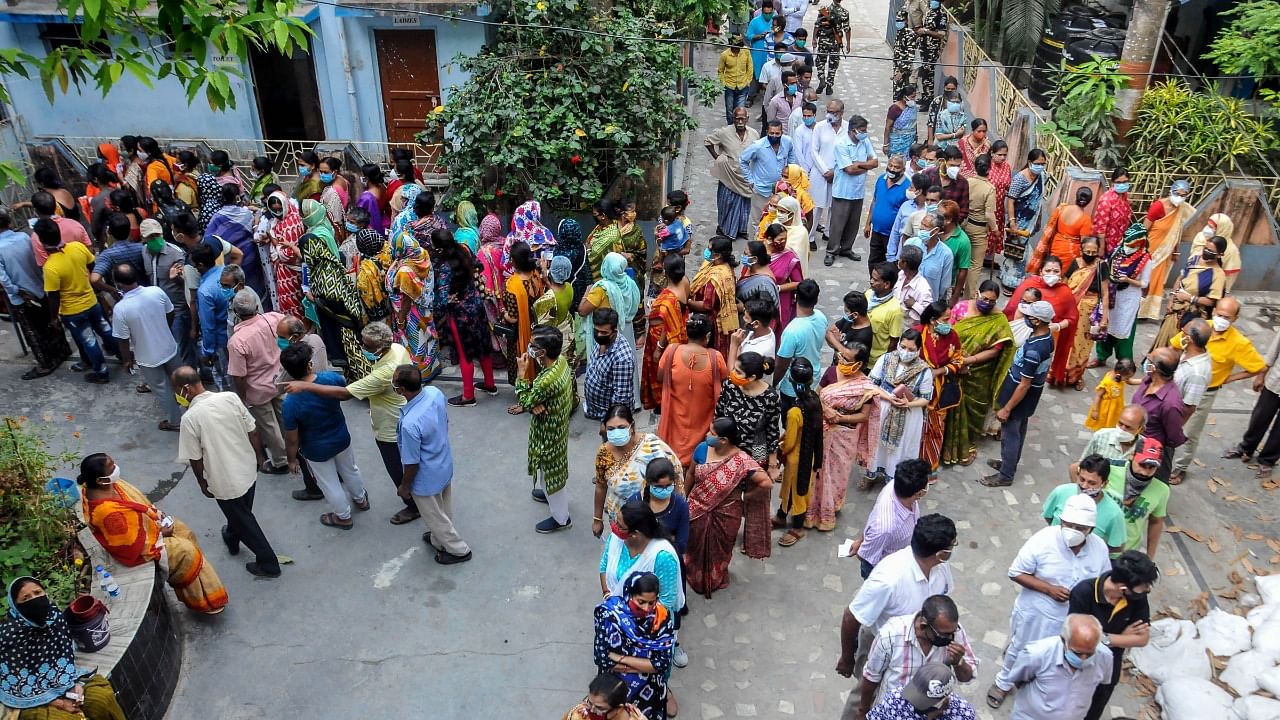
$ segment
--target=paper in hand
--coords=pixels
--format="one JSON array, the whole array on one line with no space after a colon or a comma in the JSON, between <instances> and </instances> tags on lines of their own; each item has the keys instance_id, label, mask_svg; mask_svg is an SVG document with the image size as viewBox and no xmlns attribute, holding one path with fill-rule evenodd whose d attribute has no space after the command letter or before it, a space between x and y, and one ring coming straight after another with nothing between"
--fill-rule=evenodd
<instances>
[{"instance_id":1,"label":"paper in hand","mask_svg":"<svg viewBox=\"0 0 1280 720\"><path fill-rule=\"evenodd\" d=\"M838 546L838 557L852 557L854 553L854 540L850 539L847 539Z\"/></svg>"}]
</instances>

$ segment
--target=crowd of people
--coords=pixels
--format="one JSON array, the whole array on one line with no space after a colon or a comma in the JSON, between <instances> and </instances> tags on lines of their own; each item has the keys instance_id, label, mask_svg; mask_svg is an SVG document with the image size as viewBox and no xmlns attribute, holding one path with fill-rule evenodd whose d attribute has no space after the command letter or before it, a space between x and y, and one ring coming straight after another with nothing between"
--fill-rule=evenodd
<instances>
[{"instance_id":1,"label":"crowd of people","mask_svg":"<svg viewBox=\"0 0 1280 720\"><path fill-rule=\"evenodd\" d=\"M571 529L569 485L588 473L594 486L590 532L602 540L593 655L599 674L567 718L664 719L680 710L667 679L690 659L676 639L691 597L726 589L736 548L753 560L835 527L852 484L872 508L850 551L864 580L841 620L838 673L859 678L841 717L880 720L975 717L954 686L973 680L979 666L951 593L956 523L920 509L942 466L974 464L985 440L999 441L981 486L1011 486L1045 388L1085 390L1087 369L1106 367L1084 424L1094 432L1068 476L1043 502L1044 528L1025 541L1007 572L1019 588L1001 668L985 699L995 709L1014 693L1014 718L1099 719L1117 682L1123 650L1148 642L1149 593L1173 486L1183 481L1222 385L1250 378L1261 395L1245 436L1225 457L1259 460L1258 480L1268 481L1280 454L1280 339L1263 356L1236 326L1241 306L1228 292L1241 266L1229 216L1214 214L1182 263L1176 245L1194 209L1182 180L1134 221L1127 171L1117 168L1097 202L1087 187L1053 210L1042 208L1047 155L1035 148L1017 170L983 118L966 118L956 78L932 83L947 21L938 1L910 0L898 15L893 96L878 152L867 121L832 96L840 48L849 49L849 13L835 0L819 9L810 53L800 7L766 1L720 58L728 124L706 137L716 183L716 227L690 273L695 234L684 190L670 192L651 238L639 225L634 201L601 199L588 232L570 217L548 228L537 199L523 201L504 224L497 207L464 200L445 215L408 154L345 172L343 158L301 153L297 185L282 188L267 157L237 167L226 152L168 154L154 138L129 136L101 146L81 198L49 168L40 168L30 203L0 210L0 274L10 315L36 360L25 381L54 374L76 349L87 382L109 383L108 355L156 399L157 428L178 433L177 456L227 519L220 534L230 556L247 547L254 576L280 577L282 564L253 512L257 474L301 474L295 501L324 501L320 524L346 532L372 506L341 402L367 400L374 445L399 499L391 524L424 523L423 539L443 566L471 560L472 548L452 521L449 413L499 393L498 369L515 391L506 413L528 416L527 470L533 500L548 506L538 534ZM92 453L79 466L84 518L105 551L119 564L164 563L177 598L196 613L221 613L230 597L193 533L127 482L110 454ZM14 617L0 629L0 655L28 662L65 660L71 645L60 640L31 649L33 633L65 632L37 580L19 577L8 589ZM117 718L102 677L65 675L32 684L1 682L4 701ZM868 241L868 290L821 302L814 252L829 266L852 252L858 234ZM599 427L601 442L590 471L569 467L569 422L578 413ZM461 372L462 393L449 399L432 382L449 365ZM1138 319L1161 322L1152 347L1133 354ZM747 108L760 101L764 135L751 126ZM25 233L12 212L29 206L35 216ZM636 418L645 410L657 421L652 433ZM910 82L918 50L920 85Z\"/></svg>"}]
</instances>

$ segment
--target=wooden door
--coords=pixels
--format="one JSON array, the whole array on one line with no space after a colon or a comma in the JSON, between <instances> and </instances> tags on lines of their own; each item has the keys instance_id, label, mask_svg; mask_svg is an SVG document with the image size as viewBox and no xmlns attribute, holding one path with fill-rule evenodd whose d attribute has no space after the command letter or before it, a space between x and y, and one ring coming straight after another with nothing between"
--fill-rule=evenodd
<instances>
[{"instance_id":1,"label":"wooden door","mask_svg":"<svg viewBox=\"0 0 1280 720\"><path fill-rule=\"evenodd\" d=\"M413 143L416 134L424 129L426 116L441 102L439 77L434 30L377 30L375 36L388 143Z\"/></svg>"}]
</instances>

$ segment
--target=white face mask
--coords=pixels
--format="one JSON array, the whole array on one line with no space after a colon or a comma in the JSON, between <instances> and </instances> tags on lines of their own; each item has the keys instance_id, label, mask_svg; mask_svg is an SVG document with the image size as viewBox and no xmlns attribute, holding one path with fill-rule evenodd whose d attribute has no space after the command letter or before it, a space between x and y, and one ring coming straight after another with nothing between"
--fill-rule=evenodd
<instances>
[{"instance_id":1,"label":"white face mask","mask_svg":"<svg viewBox=\"0 0 1280 720\"><path fill-rule=\"evenodd\" d=\"M147 160L149 157L149 153L142 151L138 151L137 156L140 160Z\"/></svg>"},{"instance_id":2,"label":"white face mask","mask_svg":"<svg viewBox=\"0 0 1280 720\"><path fill-rule=\"evenodd\" d=\"M1126 444L1133 442L1136 438L1136 434L1122 429L1117 428L1116 433L1116 439L1120 442Z\"/></svg>"},{"instance_id":3,"label":"white face mask","mask_svg":"<svg viewBox=\"0 0 1280 720\"><path fill-rule=\"evenodd\" d=\"M1087 537L1085 533L1075 528L1071 528L1066 526L1061 526L1061 533L1067 546L1074 548L1084 543Z\"/></svg>"},{"instance_id":4,"label":"white face mask","mask_svg":"<svg viewBox=\"0 0 1280 720\"><path fill-rule=\"evenodd\" d=\"M1050 287L1055 286L1061 279L1059 275L1053 274L1047 274L1042 276L1043 281Z\"/></svg>"},{"instance_id":5,"label":"white face mask","mask_svg":"<svg viewBox=\"0 0 1280 720\"><path fill-rule=\"evenodd\" d=\"M108 481L104 484L112 485L120 479L120 468L117 464L110 475L105 477L101 477L98 479Z\"/></svg>"},{"instance_id":6,"label":"white face mask","mask_svg":"<svg viewBox=\"0 0 1280 720\"><path fill-rule=\"evenodd\" d=\"M1213 237L1215 233L1213 228L1207 225L1200 232L1206 237Z\"/></svg>"},{"instance_id":7,"label":"white face mask","mask_svg":"<svg viewBox=\"0 0 1280 720\"><path fill-rule=\"evenodd\" d=\"M898 351L899 358L902 362L909 363L914 362L920 354L916 351L912 351L904 349L899 349Z\"/></svg>"},{"instance_id":8,"label":"white face mask","mask_svg":"<svg viewBox=\"0 0 1280 720\"><path fill-rule=\"evenodd\" d=\"M947 175L950 179L955 180L957 179L960 173L960 168L957 166L948 166L946 170Z\"/></svg>"},{"instance_id":9,"label":"white face mask","mask_svg":"<svg viewBox=\"0 0 1280 720\"><path fill-rule=\"evenodd\" d=\"M1222 316L1214 315L1212 319L1212 324L1213 330L1220 333L1225 331L1231 327L1232 321Z\"/></svg>"},{"instance_id":10,"label":"white face mask","mask_svg":"<svg viewBox=\"0 0 1280 720\"><path fill-rule=\"evenodd\" d=\"M918 196L919 193L913 188L906 190L906 196L911 200L915 200Z\"/></svg>"},{"instance_id":11,"label":"white face mask","mask_svg":"<svg viewBox=\"0 0 1280 720\"><path fill-rule=\"evenodd\" d=\"M1183 203L1185 199L1181 196L1176 194L1169 197L1171 203L1174 207L1178 207Z\"/></svg>"}]
</instances>

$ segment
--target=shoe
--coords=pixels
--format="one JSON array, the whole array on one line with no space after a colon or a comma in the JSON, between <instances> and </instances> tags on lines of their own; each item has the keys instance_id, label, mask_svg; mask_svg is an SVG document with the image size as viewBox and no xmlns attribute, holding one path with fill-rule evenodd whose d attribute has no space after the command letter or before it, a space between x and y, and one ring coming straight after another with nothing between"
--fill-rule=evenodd
<instances>
[{"instance_id":1,"label":"shoe","mask_svg":"<svg viewBox=\"0 0 1280 720\"><path fill-rule=\"evenodd\" d=\"M491 396L496 396L499 392L498 388L496 384L487 386L485 385L477 385L476 387L487 394Z\"/></svg>"},{"instance_id":2,"label":"shoe","mask_svg":"<svg viewBox=\"0 0 1280 720\"><path fill-rule=\"evenodd\" d=\"M280 466L276 466L272 465L268 462L264 462L260 469L260 473L271 475L283 475L289 472L287 463Z\"/></svg>"},{"instance_id":3,"label":"shoe","mask_svg":"<svg viewBox=\"0 0 1280 720\"><path fill-rule=\"evenodd\" d=\"M563 524L558 523L552 516L536 524L535 529L538 533L547 534L570 528L572 525L571 517Z\"/></svg>"},{"instance_id":4,"label":"shoe","mask_svg":"<svg viewBox=\"0 0 1280 720\"><path fill-rule=\"evenodd\" d=\"M442 550L436 552L435 557L436 562L443 565L448 565L466 562L472 559L472 552L468 551L465 555L454 555Z\"/></svg>"},{"instance_id":5,"label":"shoe","mask_svg":"<svg viewBox=\"0 0 1280 720\"><path fill-rule=\"evenodd\" d=\"M548 502L545 491L535 488L531 491L532 499L535 501L540 503L547 504Z\"/></svg>"},{"instance_id":6,"label":"shoe","mask_svg":"<svg viewBox=\"0 0 1280 720\"><path fill-rule=\"evenodd\" d=\"M1011 478L1007 479L999 473L984 476L979 480L980 484L986 487L998 488L1011 486L1013 482Z\"/></svg>"},{"instance_id":7,"label":"shoe","mask_svg":"<svg viewBox=\"0 0 1280 720\"><path fill-rule=\"evenodd\" d=\"M90 372L84 375L84 381L95 384L105 384L109 383L109 374L105 371L100 374Z\"/></svg>"},{"instance_id":8,"label":"shoe","mask_svg":"<svg viewBox=\"0 0 1280 720\"><path fill-rule=\"evenodd\" d=\"M855 262L858 262L862 260L861 254L855 252L854 253L846 254L847 258Z\"/></svg>"},{"instance_id":9,"label":"shoe","mask_svg":"<svg viewBox=\"0 0 1280 720\"><path fill-rule=\"evenodd\" d=\"M79 361L74 363L70 366L70 370L74 372L84 372L91 369L91 367Z\"/></svg>"},{"instance_id":10,"label":"shoe","mask_svg":"<svg viewBox=\"0 0 1280 720\"><path fill-rule=\"evenodd\" d=\"M810 240L809 244L809 248L810 252L816 252L818 249L818 243L814 240Z\"/></svg>"},{"instance_id":11,"label":"shoe","mask_svg":"<svg viewBox=\"0 0 1280 720\"><path fill-rule=\"evenodd\" d=\"M672 663L675 667L682 668L686 667L689 663L689 659L687 653L681 645L676 644L672 656Z\"/></svg>"},{"instance_id":12,"label":"shoe","mask_svg":"<svg viewBox=\"0 0 1280 720\"><path fill-rule=\"evenodd\" d=\"M431 539L432 535L431 531L427 531L423 533L422 537L422 541L428 545L432 545Z\"/></svg>"},{"instance_id":13,"label":"shoe","mask_svg":"<svg viewBox=\"0 0 1280 720\"><path fill-rule=\"evenodd\" d=\"M823 263L824 263L824 266L829 267L833 265L835 260L835 255L828 253L825 256Z\"/></svg>"},{"instance_id":14,"label":"shoe","mask_svg":"<svg viewBox=\"0 0 1280 720\"><path fill-rule=\"evenodd\" d=\"M1003 462L999 459L989 459L987 462L988 466L996 470L1000 470Z\"/></svg>"},{"instance_id":15,"label":"shoe","mask_svg":"<svg viewBox=\"0 0 1280 720\"><path fill-rule=\"evenodd\" d=\"M304 488L300 490L296 490L291 493L291 497L295 500L300 501L312 501L325 499L323 493L318 492L314 494Z\"/></svg>"},{"instance_id":16,"label":"shoe","mask_svg":"<svg viewBox=\"0 0 1280 720\"><path fill-rule=\"evenodd\" d=\"M221 526L221 537L228 550L229 554L233 556L238 555L240 548L240 543L238 539L232 536L227 525Z\"/></svg>"},{"instance_id":17,"label":"shoe","mask_svg":"<svg viewBox=\"0 0 1280 720\"><path fill-rule=\"evenodd\" d=\"M272 578L277 578L282 574L280 570L277 570L273 573L265 570L256 562L248 562L245 567L248 572L257 577Z\"/></svg>"},{"instance_id":18,"label":"shoe","mask_svg":"<svg viewBox=\"0 0 1280 720\"><path fill-rule=\"evenodd\" d=\"M470 407L474 406L478 403L475 398L468 399L462 396L458 396L451 398L447 401L448 405L455 407Z\"/></svg>"},{"instance_id":19,"label":"shoe","mask_svg":"<svg viewBox=\"0 0 1280 720\"><path fill-rule=\"evenodd\" d=\"M825 95L829 97L833 94L833 89L830 85L825 91Z\"/></svg>"}]
</instances>

